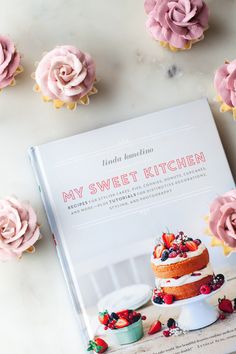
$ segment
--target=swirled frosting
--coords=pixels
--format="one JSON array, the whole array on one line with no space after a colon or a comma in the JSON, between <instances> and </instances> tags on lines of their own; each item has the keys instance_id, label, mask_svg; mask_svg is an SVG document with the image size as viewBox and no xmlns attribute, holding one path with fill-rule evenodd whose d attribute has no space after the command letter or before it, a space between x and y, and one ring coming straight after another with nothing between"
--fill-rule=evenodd
<instances>
[{"instance_id":1,"label":"swirled frosting","mask_svg":"<svg viewBox=\"0 0 236 354\"><path fill-rule=\"evenodd\" d=\"M236 107L236 60L231 61L233 62L227 62L223 65L218 68L215 74L214 83L215 88L218 94L227 105L231 107Z\"/></svg>"},{"instance_id":2,"label":"swirled frosting","mask_svg":"<svg viewBox=\"0 0 236 354\"><path fill-rule=\"evenodd\" d=\"M146 26L148 31L154 39L161 41L167 42L174 47L182 49L187 45L189 41L196 41L203 37L203 32L208 28L209 12L208 7L203 0L145 0L145 9L148 16Z\"/></svg>"},{"instance_id":3,"label":"swirled frosting","mask_svg":"<svg viewBox=\"0 0 236 354\"><path fill-rule=\"evenodd\" d=\"M37 223L36 215L32 207L28 203L22 202L12 197L8 197L0 200L0 260L8 260L13 258L17 258L21 257L23 252L32 247L35 242L39 239L40 235L39 227Z\"/></svg>"},{"instance_id":4,"label":"swirled frosting","mask_svg":"<svg viewBox=\"0 0 236 354\"><path fill-rule=\"evenodd\" d=\"M213 235L220 240L230 247L236 249L236 190L234 189L221 196L216 198L213 202L210 207L209 227Z\"/></svg>"},{"instance_id":5,"label":"swirled frosting","mask_svg":"<svg viewBox=\"0 0 236 354\"><path fill-rule=\"evenodd\" d=\"M20 63L20 56L18 52L16 50L15 46L13 42L9 37L1 35L0 38L0 89L1 89L10 85L13 80Z\"/></svg>"},{"instance_id":6,"label":"swirled frosting","mask_svg":"<svg viewBox=\"0 0 236 354\"><path fill-rule=\"evenodd\" d=\"M89 93L93 86L95 79L95 63L89 54L85 53L73 46L65 45L63 46L59 46L47 53L38 64L35 74L36 83L38 84L43 95L55 100L59 100L63 102L75 102Z\"/></svg>"}]
</instances>

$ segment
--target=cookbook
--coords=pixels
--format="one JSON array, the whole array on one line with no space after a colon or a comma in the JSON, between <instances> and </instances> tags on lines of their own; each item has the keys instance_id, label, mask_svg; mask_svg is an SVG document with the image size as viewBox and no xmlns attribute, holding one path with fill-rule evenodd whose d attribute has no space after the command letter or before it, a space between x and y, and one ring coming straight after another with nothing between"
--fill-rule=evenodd
<instances>
[{"instance_id":1,"label":"cookbook","mask_svg":"<svg viewBox=\"0 0 236 354\"><path fill-rule=\"evenodd\" d=\"M191 273L191 281L196 275L195 284L203 284L202 279L212 280L213 272L209 270L209 259L215 274L223 274L229 279L222 289L217 289L220 295L208 294L209 300L217 307L218 298L226 294L233 299L236 295L232 292L236 282L234 272L236 261L236 255L232 252L226 257L223 252L223 247L213 247L212 238L206 231L210 204L217 197L235 188L230 169L207 100L203 98L183 105L152 113L98 129L30 148L29 154L64 274L77 314L86 349L87 341L99 337L109 344L108 351L116 353L178 353L185 352L200 353L209 348L220 353L232 352L236 347L236 316L232 315L224 321L217 320L209 327L197 324L194 331L184 331L167 339L161 331L153 335L148 334L151 324L161 316L163 330L166 319L177 317L181 306L174 306L180 301L185 301L179 287L189 285L190 279L182 285L180 276L160 275L162 270L173 270L178 258L181 265L189 263L189 268L197 258L205 272ZM166 301L158 292L159 286L167 292ZM90 350L101 350L102 344L95 347L90 342ZM193 286L187 286L194 299L198 294L193 293ZM201 264L204 252L206 264ZM211 334L219 332L218 337Z\"/></svg>"}]
</instances>

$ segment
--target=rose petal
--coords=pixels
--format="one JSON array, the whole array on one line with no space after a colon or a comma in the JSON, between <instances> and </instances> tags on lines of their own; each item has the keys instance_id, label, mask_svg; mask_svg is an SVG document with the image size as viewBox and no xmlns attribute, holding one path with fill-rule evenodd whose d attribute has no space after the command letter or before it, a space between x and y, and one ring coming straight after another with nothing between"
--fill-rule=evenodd
<instances>
[{"instance_id":1,"label":"rose petal","mask_svg":"<svg viewBox=\"0 0 236 354\"><path fill-rule=\"evenodd\" d=\"M230 101L232 102L232 106L235 107L236 107L236 91L234 91L232 90L230 94Z\"/></svg>"},{"instance_id":2,"label":"rose petal","mask_svg":"<svg viewBox=\"0 0 236 354\"><path fill-rule=\"evenodd\" d=\"M193 7L193 9L189 12L187 12L185 18L183 20L184 23L187 23L196 15L197 11L197 7ZM193 22L196 23L196 21Z\"/></svg>"},{"instance_id":3,"label":"rose petal","mask_svg":"<svg viewBox=\"0 0 236 354\"><path fill-rule=\"evenodd\" d=\"M162 28L160 24L152 17L149 17L146 22L146 27L154 39L161 41L164 41L165 39L165 38L162 32Z\"/></svg>"},{"instance_id":4,"label":"rose petal","mask_svg":"<svg viewBox=\"0 0 236 354\"><path fill-rule=\"evenodd\" d=\"M187 32L187 29L184 27L179 26L173 22L174 21L170 19L169 16L166 16L166 22L167 22L169 27L172 31L174 35L184 36Z\"/></svg>"},{"instance_id":5,"label":"rose petal","mask_svg":"<svg viewBox=\"0 0 236 354\"><path fill-rule=\"evenodd\" d=\"M156 0L145 0L144 5L145 10L148 15L151 11L152 11L156 4Z\"/></svg>"},{"instance_id":6,"label":"rose petal","mask_svg":"<svg viewBox=\"0 0 236 354\"><path fill-rule=\"evenodd\" d=\"M225 79L227 78L223 79L221 83L220 83L218 87L218 91L221 97L226 104L232 107L233 107L233 104L231 100L231 92L227 87L227 79Z\"/></svg>"},{"instance_id":7,"label":"rose petal","mask_svg":"<svg viewBox=\"0 0 236 354\"><path fill-rule=\"evenodd\" d=\"M37 227L34 232L32 236L27 240L24 239L21 246L17 248L17 251L22 252L29 248L31 246L38 240L40 236L40 232L39 227Z\"/></svg>"},{"instance_id":8,"label":"rose petal","mask_svg":"<svg viewBox=\"0 0 236 354\"><path fill-rule=\"evenodd\" d=\"M11 243L12 248L16 249L16 251L23 242L23 237L20 238L16 240Z\"/></svg>"},{"instance_id":9,"label":"rose petal","mask_svg":"<svg viewBox=\"0 0 236 354\"><path fill-rule=\"evenodd\" d=\"M204 29L208 27L209 17L209 7L205 4L207 3L203 3L203 4L197 16L199 24L204 28Z\"/></svg>"},{"instance_id":10,"label":"rose petal","mask_svg":"<svg viewBox=\"0 0 236 354\"><path fill-rule=\"evenodd\" d=\"M20 57L19 53L14 53L12 56L11 60L8 66L8 76L11 77L15 74L16 71L20 64Z\"/></svg>"},{"instance_id":11,"label":"rose petal","mask_svg":"<svg viewBox=\"0 0 236 354\"><path fill-rule=\"evenodd\" d=\"M168 1L163 0L165 1L162 2L162 1L157 2L156 6L150 14L153 17L164 27L168 27L168 25L166 22L166 15L168 12Z\"/></svg>"},{"instance_id":12,"label":"rose petal","mask_svg":"<svg viewBox=\"0 0 236 354\"><path fill-rule=\"evenodd\" d=\"M201 38L203 34L203 30L202 26L201 26L198 24L194 25L188 27L188 31L186 35L185 34L185 38L189 40L193 40Z\"/></svg>"},{"instance_id":13,"label":"rose petal","mask_svg":"<svg viewBox=\"0 0 236 354\"><path fill-rule=\"evenodd\" d=\"M214 83L214 85L217 91L218 91L218 87L221 83L224 78L228 75L227 64L223 64L225 65L220 66L217 70L215 74Z\"/></svg>"},{"instance_id":14,"label":"rose petal","mask_svg":"<svg viewBox=\"0 0 236 354\"><path fill-rule=\"evenodd\" d=\"M185 13L187 13L185 14L190 13L191 9L191 4L189 0L183 0L179 2L183 4L185 8Z\"/></svg>"},{"instance_id":15,"label":"rose petal","mask_svg":"<svg viewBox=\"0 0 236 354\"><path fill-rule=\"evenodd\" d=\"M1 42L0 43L0 66L3 62L5 57L4 55L4 52Z\"/></svg>"},{"instance_id":16,"label":"rose petal","mask_svg":"<svg viewBox=\"0 0 236 354\"><path fill-rule=\"evenodd\" d=\"M234 90L234 87L236 79L236 68L235 70L231 72L228 76L226 80L227 84L227 89L232 90Z\"/></svg>"},{"instance_id":17,"label":"rose petal","mask_svg":"<svg viewBox=\"0 0 236 354\"><path fill-rule=\"evenodd\" d=\"M177 11L174 7L171 15L171 11L169 14L169 18L170 16L171 18L172 19L174 23L182 25L181 24L182 22L185 17L185 13L183 13L179 11Z\"/></svg>"},{"instance_id":18,"label":"rose petal","mask_svg":"<svg viewBox=\"0 0 236 354\"><path fill-rule=\"evenodd\" d=\"M25 220L23 220L21 226L22 226L18 233L15 233L15 235L11 237L11 239L5 242L8 243L9 243L19 239L20 238L24 235L25 235L26 231L28 227L28 222Z\"/></svg>"},{"instance_id":19,"label":"rose petal","mask_svg":"<svg viewBox=\"0 0 236 354\"><path fill-rule=\"evenodd\" d=\"M228 233L227 231L228 235L229 235L234 238L236 239L236 235L235 233L236 231L232 224L231 217L231 216L230 214L227 218L226 216L225 225L227 230L228 228Z\"/></svg>"},{"instance_id":20,"label":"rose petal","mask_svg":"<svg viewBox=\"0 0 236 354\"><path fill-rule=\"evenodd\" d=\"M163 34L164 34L167 41L173 46L177 48L185 48L183 47L187 44L187 40L181 36L175 33L170 30L167 30L163 28Z\"/></svg>"}]
</instances>

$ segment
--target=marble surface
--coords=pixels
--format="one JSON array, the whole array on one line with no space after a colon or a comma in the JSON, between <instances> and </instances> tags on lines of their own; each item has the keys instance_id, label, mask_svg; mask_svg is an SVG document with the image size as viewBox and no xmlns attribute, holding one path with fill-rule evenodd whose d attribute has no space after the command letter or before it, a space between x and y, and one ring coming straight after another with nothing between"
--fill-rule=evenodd
<instances>
[{"instance_id":1,"label":"marble surface","mask_svg":"<svg viewBox=\"0 0 236 354\"><path fill-rule=\"evenodd\" d=\"M0 15L1 33L9 35L16 43L23 56L24 73L18 77L17 87L6 89L0 96L0 146L1 170L0 197L11 194L31 201L37 212L44 238L37 244L37 251L35 255L26 255L21 261L1 264L0 271L0 332L1 354L74 354L83 353L80 344L80 337L76 321L50 234L42 204L26 153L28 147L120 121L139 115L186 102L204 96L208 97L234 175L236 175L236 124L229 113L221 114L214 99L215 94L212 82L214 70L226 59L235 59L236 0L208 0L211 12L210 28L207 32L205 40L195 45L190 52L172 53L162 48L149 37L145 30L144 22L146 17L143 8L143 0L53 0L49 1L43 0L13 0L9 3L2 1ZM98 87L99 94L92 97L90 105L73 112L62 109L56 112L51 104L42 102L37 94L32 91L33 82L29 75L34 71L34 62L40 58L42 53L60 44L73 44L92 54L97 64L97 75L100 80Z\"/></svg>"}]
</instances>

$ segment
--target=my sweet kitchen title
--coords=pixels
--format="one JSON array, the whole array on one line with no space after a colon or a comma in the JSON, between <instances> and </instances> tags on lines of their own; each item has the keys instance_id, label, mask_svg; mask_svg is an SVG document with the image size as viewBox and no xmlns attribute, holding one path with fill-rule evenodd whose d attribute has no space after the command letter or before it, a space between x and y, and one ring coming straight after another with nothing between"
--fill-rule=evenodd
<instances>
[{"instance_id":1,"label":"my sweet kitchen title","mask_svg":"<svg viewBox=\"0 0 236 354\"><path fill-rule=\"evenodd\" d=\"M83 198L85 193L92 195L109 191L115 190L124 186L131 185L137 183L140 179L151 180L157 178L159 176L173 173L177 171L185 169L189 167L206 163L206 159L203 152L193 154L180 157L176 159L171 160L162 162L149 166L144 167L138 171L137 169L133 169L119 175L115 175L105 179L95 181L87 185L83 185L75 186L72 189L62 192L62 198L65 203L69 201ZM119 163L118 159L112 163ZM103 161L103 167L104 165L104 159Z\"/></svg>"}]
</instances>

